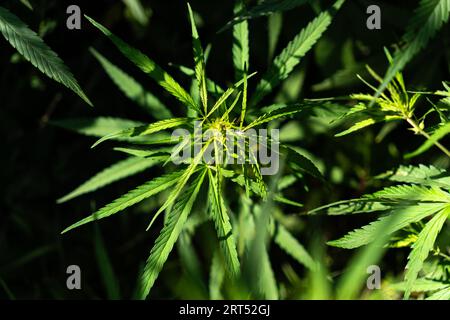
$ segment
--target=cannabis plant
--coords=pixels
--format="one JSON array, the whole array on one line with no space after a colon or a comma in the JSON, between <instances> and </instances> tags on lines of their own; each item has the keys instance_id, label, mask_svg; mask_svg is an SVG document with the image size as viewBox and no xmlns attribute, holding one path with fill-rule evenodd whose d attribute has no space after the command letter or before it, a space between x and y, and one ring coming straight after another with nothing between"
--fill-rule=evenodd
<instances>
[{"instance_id":1,"label":"cannabis plant","mask_svg":"<svg viewBox=\"0 0 450 320\"><path fill-rule=\"evenodd\" d=\"M448 248L448 243L437 244L437 240L441 231L448 223L450 215L450 188L447 171L428 164L404 165L378 177L394 182L394 185L356 199L341 201L312 210L312 214L325 211L330 215L338 215L381 212L381 216L370 224L350 232L340 239L328 242L332 246L348 249L353 249L376 242L381 246L395 248L410 247L410 251L403 282L393 286L404 292L404 296L407 300L413 292L430 292L428 299L450 300L450 288L448 268L449 256L445 253ZM418 149L405 155L406 159L418 156L434 146L440 150L446 157L450 157L450 151L439 141L449 133L449 107L450 87L444 82L443 89L432 92L415 91L407 90L403 75L400 71L406 64L428 41L448 19L450 10L450 1L421 1L404 38L407 45L393 56L385 49L390 65L384 78L380 76L367 65L367 71L379 85L372 84L359 77L373 92L372 94L353 94L349 97L355 105L338 120L351 124L349 128L336 135L344 136L377 123L386 122L404 122L414 134L423 136L426 140Z\"/></svg>"},{"instance_id":2,"label":"cannabis plant","mask_svg":"<svg viewBox=\"0 0 450 320\"><path fill-rule=\"evenodd\" d=\"M164 194L164 201L149 221L147 229L164 213L164 225L151 251L142 274L139 297L146 298L175 244L181 240L181 256L186 256L186 243L199 225L211 221L217 233L218 251L213 253L211 274L210 297L218 298L226 277L249 289L247 297L280 298L280 293L267 251L267 239L271 239L297 261L311 270L316 269L316 263L275 214L280 212L278 205L301 207L300 203L286 197L282 192L295 182L304 178L306 174L322 180L321 174L311 160L289 145L281 143L272 135L261 143L263 137L253 129L259 129L293 115L307 114L319 102L307 101L289 104L262 104L263 99L288 76L331 24L333 16L345 1L339 0L328 10L323 12L294 37L275 59L260 79L253 94L249 95L248 84L258 76L250 71L248 22L244 19L233 20L225 29L232 27L233 36L232 57L236 78L234 84L227 88L206 76L206 67L209 50L204 52L190 6L188 10L191 25L194 61L193 68L179 66L180 70L193 78L190 94L167 72L146 55L128 44L92 18L85 17L112 42L120 52L179 102L183 109L177 107L176 114L185 113L184 117L173 117L173 108L169 108L137 82L94 49L90 50L120 90L158 121L147 124L135 123L129 119L103 118L84 120L60 120L53 123L88 135L101 137L93 146L112 140L121 142L114 150L127 154L127 158L102 171L59 200L64 202L155 166L163 167L165 173L139 186L90 215L65 229L65 233L90 222L111 216L157 194ZM257 150L252 150L248 141L244 142L246 152L235 151L241 136L247 136L259 142L257 149L265 149L280 158L279 170L268 179L264 174L265 166L255 159ZM176 156L187 150L196 150L193 156L181 159ZM169 134L168 130L177 129L188 133L182 137ZM236 14L243 13L243 1L237 1L235 8ZM176 165L171 164L175 157L179 160ZM198 137L196 129L205 133ZM243 267L242 260L248 261Z\"/></svg>"},{"instance_id":3,"label":"cannabis plant","mask_svg":"<svg viewBox=\"0 0 450 320\"><path fill-rule=\"evenodd\" d=\"M379 219L366 226L351 232L342 238L334 241L329 241L330 245L342 248L351 249L363 246L376 240L381 232L386 235L390 235L402 230L402 234L392 239L391 246L398 247L412 246L412 250L408 258L405 276L405 297L408 298L415 285L418 275L431 250L438 253L441 258L448 259L447 255L439 252L439 247L435 247L435 242L440 231L447 221L450 213L449 201L450 197L446 171L432 166L421 165L417 166L402 166L395 170L384 175L383 177L402 184L389 187L358 199L337 202L311 211L313 213L326 209L329 215L337 215L373 212L382 212L383 214ZM447 104L450 93L448 85L444 84L447 91L438 91L434 94L446 97L439 101L438 106L432 103L431 108L424 113L419 119L416 115L416 106L423 93L411 93L407 91L402 74L397 72L396 78L387 86L387 93L382 93L379 99L367 94L355 94L350 97L359 102L341 119L352 118L354 126L336 135L342 136L353 132L380 121L405 121L414 133L424 136L427 140L419 149L406 155L412 157L421 154L434 145L442 151L446 156L450 155L449 151L438 140L448 133L447 107L443 108L442 104ZM441 122L430 133L424 128L425 118L433 113L439 113ZM381 83L383 79L368 67L370 73ZM449 289L445 287L442 292L438 292L433 298L443 295ZM423 225L422 221L429 217L433 217Z\"/></svg>"}]
</instances>

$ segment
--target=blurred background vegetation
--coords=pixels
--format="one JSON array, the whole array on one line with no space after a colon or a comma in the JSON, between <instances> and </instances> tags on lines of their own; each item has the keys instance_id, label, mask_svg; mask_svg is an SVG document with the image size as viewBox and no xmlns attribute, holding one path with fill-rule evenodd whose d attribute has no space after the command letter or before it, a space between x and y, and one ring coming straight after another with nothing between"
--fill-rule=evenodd
<instances>
[{"instance_id":1,"label":"blurred background vegetation","mask_svg":"<svg viewBox=\"0 0 450 320\"><path fill-rule=\"evenodd\" d=\"M135 70L108 42L83 19L82 29L70 31L66 27L66 7L77 3L82 10L151 57L188 87L188 78L167 64L192 65L191 36L185 1L141 0L142 10L134 11L128 1L97 0L91 1L32 0L33 12L15 0L8 0L1 4L11 10L42 36L45 41L68 65L96 107L92 109L67 89L47 78L20 57L4 39L0 42L0 128L2 140L0 222L0 298L93 299L134 297L138 275L160 228L144 231L154 200L147 201L99 224L91 224L63 236L59 234L64 228L137 185L154 176L159 168L153 168L141 174L64 204L56 205L56 200L106 166L122 158L107 148L91 150L92 138L80 136L52 125L52 120L99 116L124 117L141 121L154 121L128 100L114 85L87 49L92 46L129 73L170 106L174 103L148 78ZM330 28L276 94L268 98L281 102L309 98L337 97L368 90L356 77L357 72L364 76L366 63L382 74L388 65L382 49L399 41L409 18L418 1L375 1L353 0L346 2ZM380 182L371 178L404 162L402 154L423 142L420 138L390 125L379 125L341 139L333 136L337 131L329 122L339 110L321 110L319 117L291 119L284 127L281 137L301 148L316 161L329 183L311 180L307 189L299 185L289 197L305 204L303 211L337 200L358 197L379 187ZM314 5L307 5L279 14L250 21L251 71L265 71L270 59L330 1L313 1ZM192 0L203 43L213 45L207 67L208 76L223 85L229 85L233 77L230 31L216 33L233 15L233 1ZM440 89L442 80L449 79L450 63L449 29L447 24L438 35L444 41L434 41L410 63L405 71L406 81L413 90ZM368 217L300 217L292 206L285 212L291 227L304 244L311 248L318 235L320 241L334 239L351 229L369 221ZM182 268L174 250L151 294L151 298L207 298ZM309 282L303 281L306 270L284 258L273 270L296 289L292 297L302 298ZM407 251L400 249L388 252L382 264L383 279L395 278L403 269ZM325 261L334 277L345 267L352 252L326 247ZM80 265L82 272L82 291L66 289L66 267L72 264ZM382 8L382 30L366 29L366 7L376 3ZM426 162L447 168L448 164L437 152L430 152L410 163ZM204 243L209 231L200 229L200 233L193 242ZM209 257L198 251L200 261L209 261ZM381 292L379 297L390 298L389 293ZM274 248L270 253L276 257L279 253ZM181 110L171 107L175 115Z\"/></svg>"}]
</instances>

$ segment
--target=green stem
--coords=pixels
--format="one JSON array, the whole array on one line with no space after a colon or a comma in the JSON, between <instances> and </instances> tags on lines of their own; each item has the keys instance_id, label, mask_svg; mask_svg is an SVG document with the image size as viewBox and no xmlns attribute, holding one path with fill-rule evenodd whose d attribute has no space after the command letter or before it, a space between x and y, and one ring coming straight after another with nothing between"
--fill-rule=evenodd
<instances>
[{"instance_id":1,"label":"green stem","mask_svg":"<svg viewBox=\"0 0 450 320\"><path fill-rule=\"evenodd\" d=\"M243 94L242 103L242 107L240 121L239 129L242 130L243 125L246 113L247 103L247 84L248 86L247 79L247 73L246 66L244 66L244 71L245 69L244 75Z\"/></svg>"},{"instance_id":2,"label":"green stem","mask_svg":"<svg viewBox=\"0 0 450 320\"><path fill-rule=\"evenodd\" d=\"M417 132L423 136L428 140L432 139L431 138L431 136L421 128L420 127L413 119L409 117L405 117L405 119L414 129ZM450 151L439 142L437 141L436 141L432 143L437 147L443 152L450 158Z\"/></svg>"},{"instance_id":3,"label":"green stem","mask_svg":"<svg viewBox=\"0 0 450 320\"><path fill-rule=\"evenodd\" d=\"M450 256L445 254L438 250L434 249L432 249L433 254L442 257L447 260L450 261Z\"/></svg>"}]
</instances>

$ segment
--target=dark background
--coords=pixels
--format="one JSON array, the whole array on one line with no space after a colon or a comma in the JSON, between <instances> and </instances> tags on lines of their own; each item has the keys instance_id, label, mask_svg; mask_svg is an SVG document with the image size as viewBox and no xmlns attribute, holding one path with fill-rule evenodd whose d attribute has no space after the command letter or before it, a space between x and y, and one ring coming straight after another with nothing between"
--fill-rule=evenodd
<instances>
[{"instance_id":1,"label":"dark background","mask_svg":"<svg viewBox=\"0 0 450 320\"><path fill-rule=\"evenodd\" d=\"M175 78L187 87L190 79L166 65L171 62L191 66L192 60L190 29L185 1L141 1L152 13L147 27L139 26L127 17L124 4L120 1L34 1L32 12L17 1L2 1L1 5L11 10L36 31L43 21L56 23L44 36L44 41L66 62L95 106L91 108L69 90L47 78L25 61L10 62L15 50L0 36L0 134L1 138L0 175L0 298L37 299L108 298L102 256L96 248L102 242L110 258L121 298L132 298L140 268L147 257L158 231L157 226L147 233L143 230L150 216L145 203L95 225L90 224L64 235L59 234L66 227L159 172L156 168L61 205L55 201L106 166L122 157L106 147L90 150L93 140L50 125L51 120L88 116L113 116L145 121L153 121L118 90L88 51L91 45L117 65L131 74L166 103L175 114L181 114L182 107L122 57L104 37L84 19L81 30L68 30L65 25L68 4L78 4L84 14L88 14L165 67ZM352 42L358 63L370 63L380 74L387 68L382 49L400 40L409 17L419 1L377 1L351 0L345 4L325 36L307 56L298 69L307 72L299 98L339 96L367 90L354 76L344 85L333 85L329 90L315 91L313 86L342 68L341 53L346 42ZM404 130L398 130L385 141L377 143L374 138L381 128L377 126L344 139L334 138L332 131L313 135L306 134L296 144L308 150L326 165L325 175L331 183L327 187L315 181L309 191L299 190L294 199L306 204L307 209L336 200L358 196L373 189L378 184L367 177L389 170L402 162L401 153L420 145L421 139ZM192 0L191 5L201 18L199 30L203 44L212 43L212 49L207 68L208 76L225 86L233 79L230 31L216 33L232 16L232 1L210 1ZM441 89L440 81L448 78L449 67L448 49L442 48L444 41L434 41L406 68L407 81L412 88ZM267 67L267 17L250 21L251 69L262 73ZM310 6L302 6L284 14L283 26L276 53L316 15ZM150 297L165 298L190 297L181 291L172 289L180 272L174 250ZM325 238L334 238L367 220L363 217L358 220L323 218L305 222L322 228ZM374 3L382 7L382 31L366 30L366 7ZM82 272L82 290L66 290L66 267L72 264L80 265ZM404 264L405 253L400 250L384 259L391 271L400 270ZM338 269L347 261L348 253L329 249L331 269ZM307 228L300 237L307 245L314 228ZM416 161L441 161L433 152ZM299 125L308 132L308 119L299 119ZM448 26L435 38L448 39ZM326 8L331 1L320 1L322 8Z\"/></svg>"}]
</instances>

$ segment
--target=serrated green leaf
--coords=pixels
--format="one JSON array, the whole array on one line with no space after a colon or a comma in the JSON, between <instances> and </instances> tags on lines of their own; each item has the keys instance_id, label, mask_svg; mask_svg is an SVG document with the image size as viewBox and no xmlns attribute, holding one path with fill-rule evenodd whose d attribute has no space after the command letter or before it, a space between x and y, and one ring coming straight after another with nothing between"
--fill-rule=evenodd
<instances>
[{"instance_id":1,"label":"serrated green leaf","mask_svg":"<svg viewBox=\"0 0 450 320\"><path fill-rule=\"evenodd\" d=\"M249 38L248 21L243 21L239 23L236 23L233 27L233 44L232 48L233 62L235 73L235 79L236 81L243 78L244 74L244 71L249 69ZM235 0L234 13L237 13L245 9L245 5L243 0Z\"/></svg>"},{"instance_id":2,"label":"serrated green leaf","mask_svg":"<svg viewBox=\"0 0 450 320\"><path fill-rule=\"evenodd\" d=\"M103 137L94 143L92 147L93 148L105 141L113 139L137 137L153 134L164 130L173 128L192 123L192 119L188 118L172 118L170 119L163 120L146 125L128 128L120 131L111 133Z\"/></svg>"},{"instance_id":3,"label":"serrated green leaf","mask_svg":"<svg viewBox=\"0 0 450 320\"><path fill-rule=\"evenodd\" d=\"M388 214L383 216L377 220L361 228L348 233L347 235L340 239L328 242L329 245L347 249L353 249L367 244L375 240L376 236L380 229L384 225L386 220L395 220L395 223L389 224L388 228L385 228L383 232L386 234L391 234L413 223L421 220L440 211L448 205L444 203L419 203L412 206L399 206L391 209Z\"/></svg>"},{"instance_id":4,"label":"serrated green leaf","mask_svg":"<svg viewBox=\"0 0 450 320\"><path fill-rule=\"evenodd\" d=\"M206 84L205 63L205 59L203 49L199 37L194 18L192 10L188 2L188 9L192 32L193 50L195 69L195 74L199 87L200 98L202 102L204 109L206 115L207 112L207 89Z\"/></svg>"},{"instance_id":5,"label":"serrated green leaf","mask_svg":"<svg viewBox=\"0 0 450 320\"><path fill-rule=\"evenodd\" d=\"M417 241L412 245L413 249L408 257L408 263L406 267L405 280L406 282L405 299L408 299L412 290L413 285L416 280L419 273L422 268L424 262L433 248L437 237L442 227L450 214L450 207L447 207L435 215L425 226L418 236Z\"/></svg>"},{"instance_id":6,"label":"serrated green leaf","mask_svg":"<svg viewBox=\"0 0 450 320\"><path fill-rule=\"evenodd\" d=\"M298 6L311 2L311 0L266 0L248 10L244 10L243 8L237 12L235 12L236 16L223 27L218 31L221 32L243 21L252 19L273 14L273 13L285 11L293 9Z\"/></svg>"},{"instance_id":7,"label":"serrated green leaf","mask_svg":"<svg viewBox=\"0 0 450 320\"><path fill-rule=\"evenodd\" d=\"M114 182L135 174L143 171L157 164L166 160L167 156L157 156L152 158L145 158L131 157L120 161L96 174L71 192L57 200L58 203L62 203L87 193L97 190Z\"/></svg>"},{"instance_id":8,"label":"serrated green leaf","mask_svg":"<svg viewBox=\"0 0 450 320\"><path fill-rule=\"evenodd\" d=\"M299 171L310 175L314 177L320 179L324 179L321 173L314 163L309 159L298 151L294 149L284 145L283 144L280 148L281 151L287 153L287 160L289 167L295 171Z\"/></svg>"},{"instance_id":9,"label":"serrated green leaf","mask_svg":"<svg viewBox=\"0 0 450 320\"><path fill-rule=\"evenodd\" d=\"M120 197L91 215L66 228L62 233L65 233L71 230L90 222L108 217L142 201L165 190L178 182L184 171L185 170L181 170L155 178Z\"/></svg>"},{"instance_id":10,"label":"serrated green leaf","mask_svg":"<svg viewBox=\"0 0 450 320\"><path fill-rule=\"evenodd\" d=\"M310 211L309 214L315 214L321 211L327 210L327 215L337 215L365 213L380 211L386 211L394 208L397 206L407 206L422 202L447 203L450 201L450 195L436 186L432 186L431 188L426 188L425 186L409 185L401 185L384 188L384 189L373 194L366 195L361 198L348 200L338 201L315 209Z\"/></svg>"},{"instance_id":11,"label":"serrated green leaf","mask_svg":"<svg viewBox=\"0 0 450 320\"><path fill-rule=\"evenodd\" d=\"M284 118L294 114L302 112L310 109L311 105L306 103L294 103L292 104L280 104L276 106L270 106L274 108L273 109L262 115L257 118L248 125L243 129L245 130L270 122L274 120Z\"/></svg>"},{"instance_id":12,"label":"serrated green leaf","mask_svg":"<svg viewBox=\"0 0 450 320\"><path fill-rule=\"evenodd\" d=\"M154 222L163 211L171 207L175 202L182 192L183 189L186 185L192 175L194 174L202 160L205 152L212 140L208 140L204 145L198 154L196 154L189 165L184 171L178 181L176 186L169 195L167 199L163 205L159 209L154 216L151 221L147 228L148 231Z\"/></svg>"},{"instance_id":13,"label":"serrated green leaf","mask_svg":"<svg viewBox=\"0 0 450 320\"><path fill-rule=\"evenodd\" d=\"M278 286L268 253L269 226L271 223L271 213L274 209L270 198L264 203L263 207L255 206L253 213L255 217L254 231L249 240L248 252L246 256L245 265L246 277L252 291L256 294L255 298L260 298L272 300L275 300L279 298Z\"/></svg>"},{"instance_id":14,"label":"serrated green leaf","mask_svg":"<svg viewBox=\"0 0 450 320\"><path fill-rule=\"evenodd\" d=\"M122 152L135 157L144 158L152 158L165 155L170 155L173 150L173 147L165 147L154 149L149 150L147 146L144 147L140 146L135 147L131 146L132 147L118 147L112 148L116 151Z\"/></svg>"},{"instance_id":15,"label":"serrated green leaf","mask_svg":"<svg viewBox=\"0 0 450 320\"><path fill-rule=\"evenodd\" d=\"M450 286L448 286L448 287L437 292L430 296L431 297L426 298L426 300L446 300L446 301L450 300Z\"/></svg>"},{"instance_id":16,"label":"serrated green leaf","mask_svg":"<svg viewBox=\"0 0 450 320\"><path fill-rule=\"evenodd\" d=\"M361 288L365 285L367 285L367 271L369 266L378 265L383 254L387 249L387 245L391 231L402 219L400 215L391 214L388 218L390 219L379 220L380 222L377 229L373 231L373 240L366 247L359 249L355 256L351 260L348 265L348 268L337 284L336 295L336 300L345 300L356 299Z\"/></svg>"},{"instance_id":17,"label":"serrated green leaf","mask_svg":"<svg viewBox=\"0 0 450 320\"><path fill-rule=\"evenodd\" d=\"M290 255L301 264L311 270L315 270L316 264L309 254L306 250L301 243L299 243L295 237L291 235L287 229L279 223L277 223L276 226L274 238L274 242L282 249Z\"/></svg>"},{"instance_id":18,"label":"serrated green leaf","mask_svg":"<svg viewBox=\"0 0 450 320\"><path fill-rule=\"evenodd\" d=\"M8 42L28 61L31 63L43 73L52 79L62 84L77 94L88 104L92 106L91 102L81 88L71 72L57 54L48 47L40 37L15 15L3 7L0 7L0 31Z\"/></svg>"},{"instance_id":19,"label":"serrated green leaf","mask_svg":"<svg viewBox=\"0 0 450 320\"><path fill-rule=\"evenodd\" d=\"M201 188L207 170L205 170L199 174L199 175L192 184L174 205L171 211L169 211L167 219L151 251L142 275L142 285L140 291L140 296L143 300L147 297L153 285L179 236L183 229L183 227L193 207L194 203Z\"/></svg>"},{"instance_id":20,"label":"serrated green leaf","mask_svg":"<svg viewBox=\"0 0 450 320\"><path fill-rule=\"evenodd\" d=\"M169 109L155 96L146 90L133 78L116 66L94 49L90 48L91 52L100 63L108 75L122 92L131 100L135 102L144 110L158 120L172 118L173 116Z\"/></svg>"},{"instance_id":21,"label":"serrated green leaf","mask_svg":"<svg viewBox=\"0 0 450 320\"><path fill-rule=\"evenodd\" d=\"M232 228L222 194L219 188L217 177L214 176L210 169L208 169L209 183L209 193L208 193L210 208L209 212L215 226L221 250L227 270L232 277L237 277L240 273L240 265L237 253L236 244L232 231Z\"/></svg>"},{"instance_id":22,"label":"serrated green leaf","mask_svg":"<svg viewBox=\"0 0 450 320\"><path fill-rule=\"evenodd\" d=\"M366 213L389 210L392 206L388 204L384 203L377 202L377 200L369 197L364 198L340 201L325 205L309 211L308 214L316 214L322 211L327 210L327 215L342 215L351 214Z\"/></svg>"},{"instance_id":23,"label":"serrated green leaf","mask_svg":"<svg viewBox=\"0 0 450 320\"><path fill-rule=\"evenodd\" d=\"M450 174L446 170L432 166L426 166L421 164L417 166L401 166L394 171L387 173L381 176L387 176L388 180L399 182L419 184L424 186L439 187L443 188L450 189Z\"/></svg>"},{"instance_id":24,"label":"serrated green leaf","mask_svg":"<svg viewBox=\"0 0 450 320\"><path fill-rule=\"evenodd\" d=\"M217 110L228 98L233 92L243 84L247 82L245 81L252 77L256 74L256 72L247 76L243 79L237 82L231 87L226 90L219 98L211 109L208 113L206 117L207 118Z\"/></svg>"},{"instance_id":25,"label":"serrated green leaf","mask_svg":"<svg viewBox=\"0 0 450 320\"><path fill-rule=\"evenodd\" d=\"M357 131L380 122L390 121L397 120L401 119L401 117L396 115L378 115L362 120L361 120L352 125L349 129L343 131L335 135L335 137L341 137ZM348 115L349 115L353 113L349 113Z\"/></svg>"},{"instance_id":26,"label":"serrated green leaf","mask_svg":"<svg viewBox=\"0 0 450 320\"><path fill-rule=\"evenodd\" d=\"M404 35L403 40L406 44L405 48L399 51L395 56L381 84L378 88L376 93L375 98L379 97L387 87L391 81L407 64L414 56L420 52L448 20L450 12L450 0L421 0L419 6L412 17Z\"/></svg>"},{"instance_id":27,"label":"serrated green leaf","mask_svg":"<svg viewBox=\"0 0 450 320\"><path fill-rule=\"evenodd\" d=\"M422 278L420 279L415 280L411 286L411 292L424 292L440 290L450 286L450 284L433 280L429 279ZM407 287L407 282L399 282L401 283L397 283L390 285L390 288L401 291L405 291Z\"/></svg>"},{"instance_id":28,"label":"serrated green leaf","mask_svg":"<svg viewBox=\"0 0 450 320\"><path fill-rule=\"evenodd\" d=\"M261 257L257 260L260 264L257 281L258 281L258 288L264 299L275 300L279 299L279 295L278 291L276 278L270 262L269 254L265 248L260 253Z\"/></svg>"},{"instance_id":29,"label":"serrated green leaf","mask_svg":"<svg viewBox=\"0 0 450 320\"><path fill-rule=\"evenodd\" d=\"M295 66L299 64L302 57L309 51L331 24L335 12L341 7L345 0L337 0L330 10L328 10L323 12L303 29L274 60L272 64L257 86L257 87L251 101L250 105L254 106L258 104L262 98L272 91L281 81L287 78L294 68Z\"/></svg>"},{"instance_id":30,"label":"serrated green leaf","mask_svg":"<svg viewBox=\"0 0 450 320\"><path fill-rule=\"evenodd\" d=\"M206 78L206 87L208 92L212 94L217 96L218 95L223 94L224 90L214 81L208 78ZM194 76L196 71L192 69L183 65L179 65L171 63L170 65L174 67L180 71L184 74L190 77Z\"/></svg>"},{"instance_id":31,"label":"serrated green leaf","mask_svg":"<svg viewBox=\"0 0 450 320\"><path fill-rule=\"evenodd\" d=\"M396 185L398 186L387 187L380 191L376 192L372 195L375 198L379 201L388 201L386 202L395 201L393 202L401 201L405 202L414 201L429 202L446 203L450 202L450 194L436 187L431 187L429 188L417 185Z\"/></svg>"},{"instance_id":32,"label":"serrated green leaf","mask_svg":"<svg viewBox=\"0 0 450 320\"><path fill-rule=\"evenodd\" d=\"M106 36L107 36L120 51L126 57L145 73L149 75L153 79L162 87L186 106L200 113L202 113L190 95L166 72L152 60L140 51L130 46L112 33L106 28L88 16L85 16L88 20Z\"/></svg>"},{"instance_id":33,"label":"serrated green leaf","mask_svg":"<svg viewBox=\"0 0 450 320\"><path fill-rule=\"evenodd\" d=\"M127 129L131 127L136 127L141 125L143 123L127 119L108 117L98 117L96 118L75 118L55 120L50 121L50 124L88 136L95 137L102 137L112 133Z\"/></svg>"},{"instance_id":34,"label":"serrated green leaf","mask_svg":"<svg viewBox=\"0 0 450 320\"><path fill-rule=\"evenodd\" d=\"M372 118L368 118L370 119L367 119L359 121L350 127L350 128L335 135L335 137L341 137L345 135L349 134L364 128L372 125L376 123L382 121L376 121L376 120Z\"/></svg>"}]
</instances>

